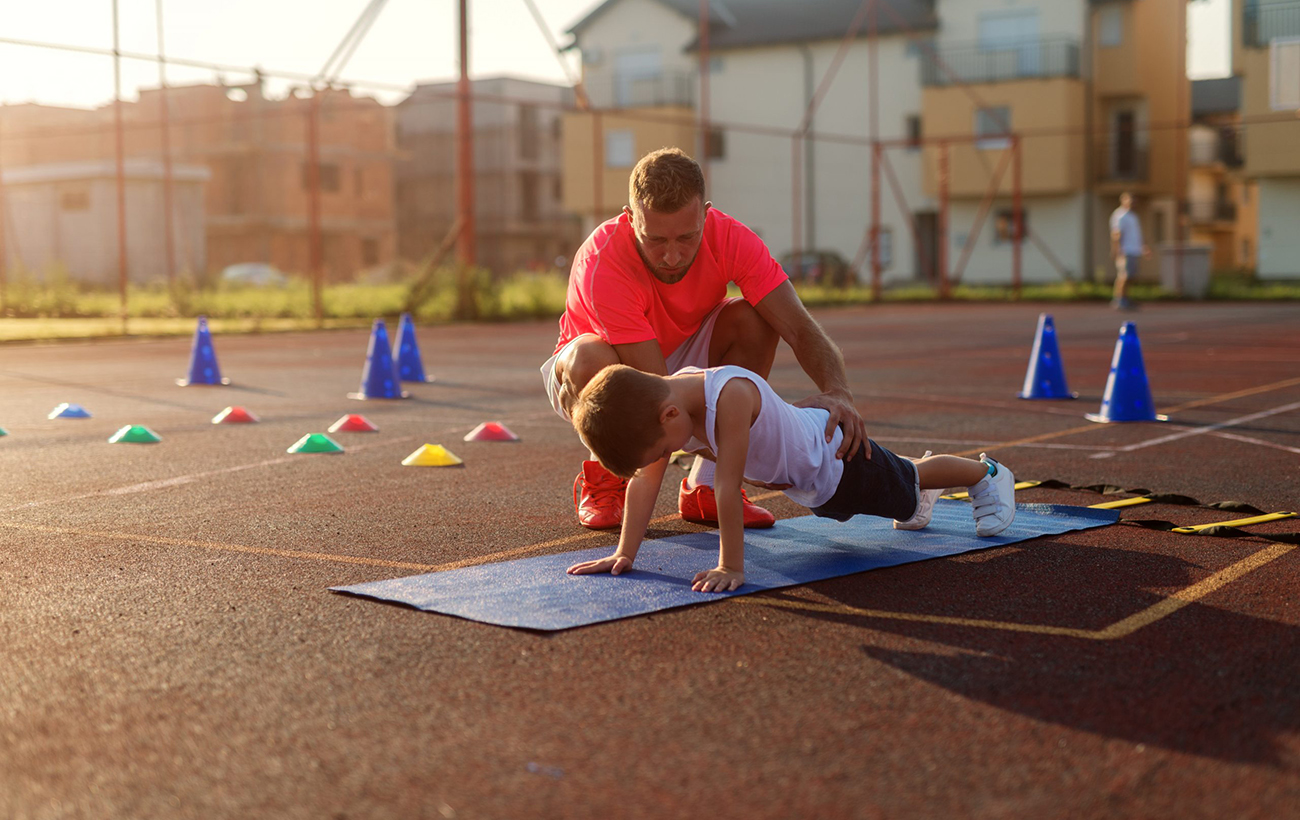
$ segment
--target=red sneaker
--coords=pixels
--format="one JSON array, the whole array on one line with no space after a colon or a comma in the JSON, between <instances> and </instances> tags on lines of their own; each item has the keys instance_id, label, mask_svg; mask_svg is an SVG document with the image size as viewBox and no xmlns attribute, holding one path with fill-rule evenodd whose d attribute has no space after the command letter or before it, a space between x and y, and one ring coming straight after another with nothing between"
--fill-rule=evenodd
<instances>
[{"instance_id":1,"label":"red sneaker","mask_svg":"<svg viewBox=\"0 0 1300 820\"><path fill-rule=\"evenodd\" d=\"M607 470L597 461L584 461L582 471L575 479L573 490L575 508L580 525L590 529L612 529L621 527L627 481L619 478Z\"/></svg>"},{"instance_id":2,"label":"red sneaker","mask_svg":"<svg viewBox=\"0 0 1300 820\"><path fill-rule=\"evenodd\" d=\"M717 526L717 506L713 488L703 485L687 490L687 479L683 479L679 494L679 511L682 518L690 522ZM750 503L744 490L742 489L743 514L744 528L766 528L774 526L776 518L770 511Z\"/></svg>"}]
</instances>

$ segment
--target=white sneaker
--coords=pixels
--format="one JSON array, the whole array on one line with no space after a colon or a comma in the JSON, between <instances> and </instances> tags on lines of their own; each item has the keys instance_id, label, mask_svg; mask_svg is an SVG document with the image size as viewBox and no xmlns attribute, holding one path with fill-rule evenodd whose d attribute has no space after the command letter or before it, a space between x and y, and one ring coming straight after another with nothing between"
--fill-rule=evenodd
<instances>
[{"instance_id":1,"label":"white sneaker","mask_svg":"<svg viewBox=\"0 0 1300 820\"><path fill-rule=\"evenodd\" d=\"M932 517L933 508L942 490L924 490L920 491L917 508L913 515L906 521L894 520L893 528L903 530L917 530L922 529L928 525ZM927 450L922 458L932 456L932 451Z\"/></svg>"},{"instance_id":2,"label":"white sneaker","mask_svg":"<svg viewBox=\"0 0 1300 820\"><path fill-rule=\"evenodd\" d=\"M1015 515L1014 491L1015 477L1009 469L981 453L980 461L996 469L996 475L987 475L968 489L978 536L993 536L1005 531L1013 522Z\"/></svg>"}]
</instances>

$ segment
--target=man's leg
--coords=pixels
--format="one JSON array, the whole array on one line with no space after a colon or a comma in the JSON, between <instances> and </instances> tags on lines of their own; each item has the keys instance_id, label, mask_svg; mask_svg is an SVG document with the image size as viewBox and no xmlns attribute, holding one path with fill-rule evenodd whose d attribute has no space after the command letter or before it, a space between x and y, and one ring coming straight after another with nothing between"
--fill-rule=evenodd
<instances>
[{"instance_id":1,"label":"man's leg","mask_svg":"<svg viewBox=\"0 0 1300 820\"><path fill-rule=\"evenodd\" d=\"M708 366L733 365L743 367L767 379L771 371L779 335L747 301L735 300L726 305L719 313L709 341ZM716 463L698 456L679 492L679 512L688 520L700 523L717 523L716 502L712 489ZM749 502L746 496L744 503L744 522L746 527L770 527L776 520L770 512Z\"/></svg>"},{"instance_id":2,"label":"man's leg","mask_svg":"<svg viewBox=\"0 0 1300 820\"><path fill-rule=\"evenodd\" d=\"M737 300L725 306L719 315L710 340L709 366L732 365L743 367L767 379L770 373L780 336L747 301Z\"/></svg>"},{"instance_id":3,"label":"man's leg","mask_svg":"<svg viewBox=\"0 0 1300 820\"><path fill-rule=\"evenodd\" d=\"M593 454L583 464L582 470L575 479L573 491L575 507L580 525L592 529L613 529L621 525L625 494L626 482L604 469ZM582 388L605 367L619 363L618 355L612 346L595 335L584 334L569 344L556 359L553 376L557 407L567 419Z\"/></svg>"}]
</instances>

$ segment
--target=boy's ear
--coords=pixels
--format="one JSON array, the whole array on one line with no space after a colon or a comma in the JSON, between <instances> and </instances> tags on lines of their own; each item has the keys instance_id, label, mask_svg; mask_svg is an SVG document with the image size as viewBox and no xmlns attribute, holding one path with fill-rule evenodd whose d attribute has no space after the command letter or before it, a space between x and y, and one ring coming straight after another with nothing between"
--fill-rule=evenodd
<instances>
[{"instance_id":1,"label":"boy's ear","mask_svg":"<svg viewBox=\"0 0 1300 820\"><path fill-rule=\"evenodd\" d=\"M675 404L667 403L661 409L659 419L661 426L674 419L682 412Z\"/></svg>"}]
</instances>

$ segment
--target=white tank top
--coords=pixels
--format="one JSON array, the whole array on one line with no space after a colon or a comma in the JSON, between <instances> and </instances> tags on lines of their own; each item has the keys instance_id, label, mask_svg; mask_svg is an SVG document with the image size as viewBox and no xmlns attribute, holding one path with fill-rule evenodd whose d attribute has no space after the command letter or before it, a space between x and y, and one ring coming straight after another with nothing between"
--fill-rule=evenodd
<instances>
[{"instance_id":1,"label":"white tank top","mask_svg":"<svg viewBox=\"0 0 1300 820\"><path fill-rule=\"evenodd\" d=\"M688 452L706 449L716 455L716 417L717 399L724 385L733 378L746 378L757 386L761 399L760 412L751 426L744 471L745 479L764 484L791 484L784 494L798 503L810 508L822 505L832 497L842 477L844 463L835 456L842 441L843 431L837 427L831 443L825 443L824 431L830 412L819 408L796 408L777 396L764 379L749 370L736 366L722 366L704 370L694 367L685 367L677 373L704 373L707 443L692 438L685 448Z\"/></svg>"}]
</instances>

